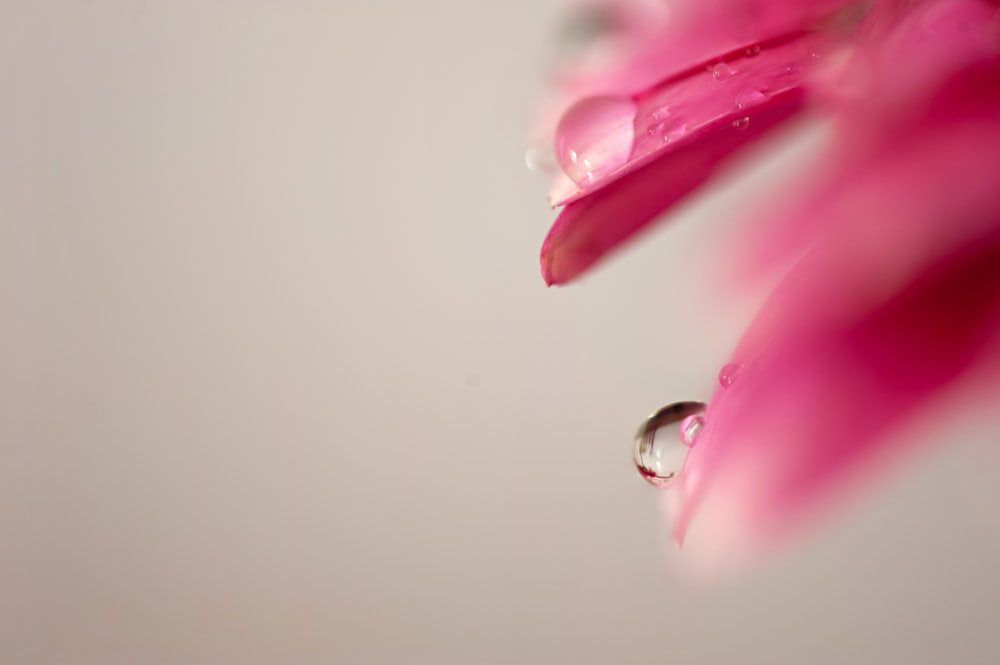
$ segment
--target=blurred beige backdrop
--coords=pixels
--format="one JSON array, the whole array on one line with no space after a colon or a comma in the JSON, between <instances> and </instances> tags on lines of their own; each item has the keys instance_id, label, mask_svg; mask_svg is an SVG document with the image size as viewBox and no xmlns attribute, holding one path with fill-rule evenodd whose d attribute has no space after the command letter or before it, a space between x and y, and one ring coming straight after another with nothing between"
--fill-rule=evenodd
<instances>
[{"instance_id":1,"label":"blurred beige backdrop","mask_svg":"<svg viewBox=\"0 0 1000 665\"><path fill-rule=\"evenodd\" d=\"M707 396L722 360L751 313L752 303L717 297L708 289L719 235L760 188L759 174L688 206L680 217L573 288L545 290L537 271L536 251L551 219L542 182L523 168L523 149L556 23L556 5L539 1L193 2L0 1L0 662L19 665L517 663L839 664L1000 662L1000 543L992 468L990 423L927 423L928 438L974 442L928 452L754 577L701 589L679 575L652 492L630 470L630 437L641 418L664 402Z\"/></svg>"}]
</instances>

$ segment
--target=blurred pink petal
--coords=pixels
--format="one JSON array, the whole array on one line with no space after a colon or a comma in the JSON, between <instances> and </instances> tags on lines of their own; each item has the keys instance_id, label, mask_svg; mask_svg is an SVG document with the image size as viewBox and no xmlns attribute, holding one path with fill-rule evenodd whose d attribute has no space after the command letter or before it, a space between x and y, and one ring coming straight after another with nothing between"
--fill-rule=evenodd
<instances>
[{"instance_id":1,"label":"blurred pink petal","mask_svg":"<svg viewBox=\"0 0 1000 665\"><path fill-rule=\"evenodd\" d=\"M842 128L838 140L848 147L809 198L792 207L763 238L769 257L815 242L814 247L784 281L745 338L733 360L745 366L731 389L718 391L709 406L704 431L684 470L683 497L673 499L678 540L704 504L716 550L757 546L800 520L867 464L886 455L893 429L967 374L978 363L992 360L1000 315L1000 49L991 6L971 0L923 4L866 55L882 95L869 101L867 113ZM919 73L890 75L904 61Z\"/></svg>"}]
</instances>

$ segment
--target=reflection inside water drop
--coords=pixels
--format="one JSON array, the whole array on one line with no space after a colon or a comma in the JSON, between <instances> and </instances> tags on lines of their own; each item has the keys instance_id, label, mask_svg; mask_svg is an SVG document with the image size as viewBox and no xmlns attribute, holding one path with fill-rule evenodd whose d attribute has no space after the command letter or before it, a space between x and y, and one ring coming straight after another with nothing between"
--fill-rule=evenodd
<instances>
[{"instance_id":1,"label":"reflection inside water drop","mask_svg":"<svg viewBox=\"0 0 1000 665\"><path fill-rule=\"evenodd\" d=\"M689 416L682 421L680 427L680 440L685 446L690 447L696 443L697 438L704 424L703 416L699 414Z\"/></svg>"},{"instance_id":2,"label":"reflection inside water drop","mask_svg":"<svg viewBox=\"0 0 1000 665\"><path fill-rule=\"evenodd\" d=\"M698 402L678 402L662 408L649 417L637 433L634 446L634 463L639 474L648 482L656 486L666 486L682 469L688 448L695 440L703 425L703 420L701 416L705 409L705 404ZM680 427L676 427L677 423L681 423Z\"/></svg>"}]
</instances>

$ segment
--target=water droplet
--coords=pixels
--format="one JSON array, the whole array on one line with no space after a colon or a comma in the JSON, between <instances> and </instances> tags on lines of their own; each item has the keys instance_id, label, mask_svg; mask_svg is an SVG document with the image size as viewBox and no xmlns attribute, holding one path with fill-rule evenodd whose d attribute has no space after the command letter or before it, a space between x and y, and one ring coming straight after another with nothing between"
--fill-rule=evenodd
<instances>
[{"instance_id":1,"label":"water droplet","mask_svg":"<svg viewBox=\"0 0 1000 665\"><path fill-rule=\"evenodd\" d=\"M736 105L738 109L743 109L758 104L765 99L765 95L761 91L754 89L741 92L736 98Z\"/></svg>"},{"instance_id":2,"label":"water droplet","mask_svg":"<svg viewBox=\"0 0 1000 665\"><path fill-rule=\"evenodd\" d=\"M731 77L737 73L732 67L725 63L716 63L711 69L712 76L716 79L725 79Z\"/></svg>"},{"instance_id":3,"label":"water droplet","mask_svg":"<svg viewBox=\"0 0 1000 665\"><path fill-rule=\"evenodd\" d=\"M741 118L734 120L732 124L736 129L741 131L746 130L749 126L750 122L750 118L745 116Z\"/></svg>"},{"instance_id":4,"label":"water droplet","mask_svg":"<svg viewBox=\"0 0 1000 665\"><path fill-rule=\"evenodd\" d=\"M634 447L634 463L639 474L648 482L656 486L666 486L682 469L689 444L686 439L693 442L701 428L700 415L705 411L705 404L698 402L680 402L663 407L647 419L636 435ZM699 424L695 428L691 417L699 417ZM681 422L683 430L668 426ZM689 428L683 428L684 423L689 423Z\"/></svg>"},{"instance_id":5,"label":"water droplet","mask_svg":"<svg viewBox=\"0 0 1000 665\"><path fill-rule=\"evenodd\" d=\"M564 114L557 128L555 143L556 158L565 173L578 185L584 186L613 172L626 163L631 155L635 136L634 124L637 105L630 98L605 96L585 99L577 103Z\"/></svg>"},{"instance_id":6,"label":"water droplet","mask_svg":"<svg viewBox=\"0 0 1000 665\"><path fill-rule=\"evenodd\" d=\"M694 445L704 425L704 419L701 414L689 416L682 421L680 425L680 439L683 444L689 447Z\"/></svg>"},{"instance_id":7,"label":"water droplet","mask_svg":"<svg viewBox=\"0 0 1000 665\"><path fill-rule=\"evenodd\" d=\"M722 367L719 373L718 379L720 384L723 388L729 388L735 380L742 368L742 365L735 363L731 363Z\"/></svg>"},{"instance_id":8,"label":"water droplet","mask_svg":"<svg viewBox=\"0 0 1000 665\"><path fill-rule=\"evenodd\" d=\"M537 145L527 149L525 153L525 163L530 171L547 175L553 175L558 167L553 149L547 146Z\"/></svg>"},{"instance_id":9,"label":"water droplet","mask_svg":"<svg viewBox=\"0 0 1000 665\"><path fill-rule=\"evenodd\" d=\"M753 45L746 48L745 51L745 55L748 57L754 57L760 54L761 50L761 45Z\"/></svg>"}]
</instances>

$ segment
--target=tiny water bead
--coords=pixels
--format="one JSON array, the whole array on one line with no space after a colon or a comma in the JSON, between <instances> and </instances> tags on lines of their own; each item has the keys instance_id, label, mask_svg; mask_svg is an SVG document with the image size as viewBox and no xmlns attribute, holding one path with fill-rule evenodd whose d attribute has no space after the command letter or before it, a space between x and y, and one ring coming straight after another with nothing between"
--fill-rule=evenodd
<instances>
[{"instance_id":1,"label":"tiny water bead","mask_svg":"<svg viewBox=\"0 0 1000 665\"><path fill-rule=\"evenodd\" d=\"M732 122L732 126L738 130L742 131L748 129L750 122L750 118L747 116L737 119Z\"/></svg>"},{"instance_id":2,"label":"tiny water bead","mask_svg":"<svg viewBox=\"0 0 1000 665\"><path fill-rule=\"evenodd\" d=\"M687 125L681 117L668 106L662 106L653 110L648 116L645 134L651 138L668 142L684 135L687 130Z\"/></svg>"},{"instance_id":3,"label":"tiny water bead","mask_svg":"<svg viewBox=\"0 0 1000 665\"><path fill-rule=\"evenodd\" d=\"M736 379L742 368L742 365L735 363L729 363L721 368L718 379L720 384L723 388L729 388Z\"/></svg>"},{"instance_id":4,"label":"tiny water bead","mask_svg":"<svg viewBox=\"0 0 1000 665\"><path fill-rule=\"evenodd\" d=\"M640 476L652 485L660 487L666 486L682 469L689 445L693 444L703 425L702 415L705 409L705 403L691 401L674 403L662 408L648 418L637 433L634 445L634 463ZM679 423L681 427L668 427Z\"/></svg>"},{"instance_id":5,"label":"tiny water bead","mask_svg":"<svg viewBox=\"0 0 1000 665\"><path fill-rule=\"evenodd\" d=\"M555 136L555 153L557 161L563 170L577 185L585 186L612 173L628 161L632 153L635 136L634 122L637 108L634 101L629 97L601 96L582 100L570 108L560 120Z\"/></svg>"},{"instance_id":6,"label":"tiny water bead","mask_svg":"<svg viewBox=\"0 0 1000 665\"><path fill-rule=\"evenodd\" d=\"M737 73L730 65L720 62L711 67L710 71L715 79L725 79L731 77Z\"/></svg>"}]
</instances>

